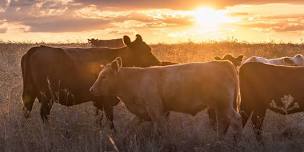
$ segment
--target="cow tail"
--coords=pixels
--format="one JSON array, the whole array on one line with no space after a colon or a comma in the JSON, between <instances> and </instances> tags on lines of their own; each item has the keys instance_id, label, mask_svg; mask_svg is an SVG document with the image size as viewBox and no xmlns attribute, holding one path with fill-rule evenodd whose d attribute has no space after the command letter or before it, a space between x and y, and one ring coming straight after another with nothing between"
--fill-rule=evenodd
<instances>
[{"instance_id":1,"label":"cow tail","mask_svg":"<svg viewBox=\"0 0 304 152\"><path fill-rule=\"evenodd\" d=\"M29 60L31 55L37 50L37 47L34 47L30 49L26 54L22 56L21 61L21 65L23 81L23 90L22 99L25 107L29 110L31 110L33 102L36 97L36 92L32 78L31 73L32 73L31 71L30 60Z\"/></svg>"},{"instance_id":2,"label":"cow tail","mask_svg":"<svg viewBox=\"0 0 304 152\"><path fill-rule=\"evenodd\" d=\"M239 112L240 108L239 110L241 99L239 91L240 93L239 78L239 77L237 69L237 67L233 67L234 75L235 75L234 78L236 78L235 83L236 87L235 88L235 92L234 96L235 98L233 104L234 109L238 112Z\"/></svg>"}]
</instances>

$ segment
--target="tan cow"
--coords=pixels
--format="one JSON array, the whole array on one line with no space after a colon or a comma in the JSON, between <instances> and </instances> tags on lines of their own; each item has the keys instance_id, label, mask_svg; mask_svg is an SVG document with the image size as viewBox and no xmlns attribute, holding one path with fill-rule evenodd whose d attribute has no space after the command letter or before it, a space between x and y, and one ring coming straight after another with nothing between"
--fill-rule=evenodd
<instances>
[{"instance_id":1,"label":"tan cow","mask_svg":"<svg viewBox=\"0 0 304 152\"><path fill-rule=\"evenodd\" d=\"M262 57L254 56L250 57L243 62L243 64L251 62L258 62L268 64L279 65L296 66L304 66L304 56L300 54L298 54L292 57L284 57L269 59Z\"/></svg>"},{"instance_id":2,"label":"tan cow","mask_svg":"<svg viewBox=\"0 0 304 152\"><path fill-rule=\"evenodd\" d=\"M244 64L250 62L258 62L267 64L280 65L297 66L304 66L304 56L300 54L296 54L295 56L291 57L282 57L278 58L268 59L264 57L256 56L252 56L248 58L244 61L242 63L243 55L236 57L231 56L233 55L227 54L225 56L221 58L222 57L216 57L213 59L218 60L228 60L232 62L236 67L241 66L239 65Z\"/></svg>"},{"instance_id":3,"label":"tan cow","mask_svg":"<svg viewBox=\"0 0 304 152\"><path fill-rule=\"evenodd\" d=\"M238 84L236 71L233 65L230 61L215 61L203 63L199 63L179 64L167 66L158 66L145 68L133 67L126 68L122 66L121 58L117 58L111 63L106 65L100 73L97 79L89 91L96 95L117 96L124 102L129 111L138 117L144 120L152 120L159 127L163 127L166 117L166 112L173 111L185 113L194 115L199 112L208 107L214 109L217 117L219 138L225 134L229 126L236 131L242 128L239 114L235 111L233 106L236 101L237 97Z\"/></svg>"}]
</instances>

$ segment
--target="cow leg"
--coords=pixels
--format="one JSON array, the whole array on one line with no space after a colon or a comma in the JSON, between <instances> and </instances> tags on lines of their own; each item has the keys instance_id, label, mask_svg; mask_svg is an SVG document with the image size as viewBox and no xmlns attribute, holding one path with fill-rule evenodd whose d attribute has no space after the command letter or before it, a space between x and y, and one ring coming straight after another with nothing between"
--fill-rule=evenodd
<instances>
[{"instance_id":1,"label":"cow leg","mask_svg":"<svg viewBox=\"0 0 304 152\"><path fill-rule=\"evenodd\" d=\"M230 120L228 110L221 109L217 109L216 112L217 128L217 136L219 139L223 138L227 131L230 124Z\"/></svg>"},{"instance_id":2,"label":"cow leg","mask_svg":"<svg viewBox=\"0 0 304 152\"><path fill-rule=\"evenodd\" d=\"M158 95L154 95L152 98L151 96L148 102L147 100L145 104L147 112L154 125L154 127L158 133L161 133L162 130L164 133L168 133L168 127L166 119L167 117L166 118L167 113L166 113L162 104L162 100L156 97Z\"/></svg>"},{"instance_id":3,"label":"cow leg","mask_svg":"<svg viewBox=\"0 0 304 152\"><path fill-rule=\"evenodd\" d=\"M96 112L95 110L95 115L97 118L96 119L96 123L101 127L102 126L103 114L104 114L103 109L104 109L103 104L96 101L93 102L93 103L96 109L95 108ZM99 116L100 114L100 118Z\"/></svg>"},{"instance_id":4,"label":"cow leg","mask_svg":"<svg viewBox=\"0 0 304 152\"><path fill-rule=\"evenodd\" d=\"M262 142L262 129L263 121L265 117L266 111L266 109L259 109L255 111L254 111L252 115L252 121L253 127L257 141L260 142Z\"/></svg>"},{"instance_id":5,"label":"cow leg","mask_svg":"<svg viewBox=\"0 0 304 152\"><path fill-rule=\"evenodd\" d=\"M52 104L50 100L46 94L41 94L40 92L40 96L39 94L38 99L41 103L40 110L40 114L41 118L44 123L48 121L48 116L50 113L50 109L51 111Z\"/></svg>"},{"instance_id":6,"label":"cow leg","mask_svg":"<svg viewBox=\"0 0 304 152\"><path fill-rule=\"evenodd\" d=\"M29 62L30 64L29 58L29 54L27 53L22 57L21 62L22 71L23 83L23 91L22 95L23 107L24 117L27 118L30 116L30 112L32 111L33 104L37 96L37 93L33 82L31 76L31 72Z\"/></svg>"},{"instance_id":7,"label":"cow leg","mask_svg":"<svg viewBox=\"0 0 304 152\"><path fill-rule=\"evenodd\" d=\"M147 101L145 107L148 113L148 114L152 121L157 134L161 137L162 140L161 141L164 146L162 147L160 151L176 151L176 146L170 141L172 140L165 140L167 139L165 138L170 136L170 130L169 130L166 118L167 118L167 113L166 113L162 104L162 100L154 96L155 97L150 97L149 101Z\"/></svg>"},{"instance_id":8,"label":"cow leg","mask_svg":"<svg viewBox=\"0 0 304 152\"><path fill-rule=\"evenodd\" d=\"M143 120L136 116L128 123L127 127L127 131L124 137L123 138L123 139L127 139L127 136L128 138L131 134L135 133L136 129L143 121Z\"/></svg>"},{"instance_id":9,"label":"cow leg","mask_svg":"<svg viewBox=\"0 0 304 152\"><path fill-rule=\"evenodd\" d=\"M111 97L105 97L104 108L105 114L107 118L110 123L110 128L116 132L116 131L113 120L113 109L115 108L112 108L118 104L120 100L116 97L109 96Z\"/></svg>"},{"instance_id":10,"label":"cow leg","mask_svg":"<svg viewBox=\"0 0 304 152\"><path fill-rule=\"evenodd\" d=\"M250 116L253 110L253 109L247 104L251 102L245 102L248 100L242 100L241 104L240 105L240 114L242 119L242 123L243 129L247 123Z\"/></svg>"},{"instance_id":11,"label":"cow leg","mask_svg":"<svg viewBox=\"0 0 304 152\"><path fill-rule=\"evenodd\" d=\"M216 131L216 113L214 109L210 109L209 107L208 111L209 121L212 128Z\"/></svg>"},{"instance_id":12,"label":"cow leg","mask_svg":"<svg viewBox=\"0 0 304 152\"><path fill-rule=\"evenodd\" d=\"M236 110L232 109L229 111L231 111L229 116L230 120L230 126L229 126L233 132L233 137L234 143L238 144L240 140L242 131L242 119L240 115Z\"/></svg>"},{"instance_id":13,"label":"cow leg","mask_svg":"<svg viewBox=\"0 0 304 152\"><path fill-rule=\"evenodd\" d=\"M110 129L114 131L115 133L116 131L113 121L113 106L111 105L105 105L104 107L104 111L109 123L110 123Z\"/></svg>"},{"instance_id":14,"label":"cow leg","mask_svg":"<svg viewBox=\"0 0 304 152\"><path fill-rule=\"evenodd\" d=\"M33 104L37 96L35 92L36 91L32 91L26 90L24 89L22 96L23 103L24 107L23 106L24 117L27 118L30 116L30 112L32 111Z\"/></svg>"}]
</instances>

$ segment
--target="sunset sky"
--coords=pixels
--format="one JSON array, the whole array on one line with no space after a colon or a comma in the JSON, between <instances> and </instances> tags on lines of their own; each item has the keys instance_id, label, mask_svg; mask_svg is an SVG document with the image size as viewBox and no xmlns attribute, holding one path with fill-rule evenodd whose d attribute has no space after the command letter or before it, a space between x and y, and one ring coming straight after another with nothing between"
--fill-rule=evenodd
<instances>
[{"instance_id":1,"label":"sunset sky","mask_svg":"<svg viewBox=\"0 0 304 152\"><path fill-rule=\"evenodd\" d=\"M86 42L88 38L110 39L115 38L119 38L125 35L129 35L134 38L134 35L138 33L142 35L145 41L149 43L173 43L193 41L196 42L214 40L218 41L236 39L240 41L255 42L267 42L271 41L282 42L290 42L295 43L304 42L304 0L200 0L0 0L0 41L29 42Z\"/></svg>"}]
</instances>

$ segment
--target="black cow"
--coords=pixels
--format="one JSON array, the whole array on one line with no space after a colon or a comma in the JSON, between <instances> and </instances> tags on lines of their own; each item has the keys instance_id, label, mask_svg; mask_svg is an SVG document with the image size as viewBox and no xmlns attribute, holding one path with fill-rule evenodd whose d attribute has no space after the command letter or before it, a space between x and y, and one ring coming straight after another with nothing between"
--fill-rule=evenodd
<instances>
[{"instance_id":1,"label":"black cow","mask_svg":"<svg viewBox=\"0 0 304 152\"><path fill-rule=\"evenodd\" d=\"M40 113L42 120L46 121L50 112L53 102L58 102L63 105L70 106L90 101L93 101L95 106L99 109L105 111L107 117L111 122L111 126L113 129L113 106L117 104L120 101L115 97L94 97L89 91L89 89L96 79L100 70L100 65L107 63L119 56L124 59L124 66L134 66L145 67L153 65L159 65L160 63L156 57L152 54L151 49L142 39L141 35L136 35L136 41L131 42L129 36L124 36L123 39L126 47L116 49L104 48L56 48L43 46L31 48L22 58L21 62L23 79L23 93L22 97L24 106L25 117L28 117L33 105L35 98L37 98L41 104Z\"/></svg>"},{"instance_id":2,"label":"black cow","mask_svg":"<svg viewBox=\"0 0 304 152\"><path fill-rule=\"evenodd\" d=\"M304 67L287 66L277 65L273 65L255 62L250 62L242 65L239 71L240 91L241 99L240 110L243 122L243 127L246 124L251 114L252 114L252 118L251 118L256 136L257 140L261 142L261 129L264 118L265 117L266 109L269 109L275 112L283 114L288 114L303 111L304 109L304 92L303 94L304 86ZM284 105L281 99L285 95L290 95L295 98L292 104L289 105L292 107L286 107L290 110L285 111L285 112L272 106L274 102L279 107L283 107ZM292 105L297 102L299 104L298 107Z\"/></svg>"}]
</instances>

